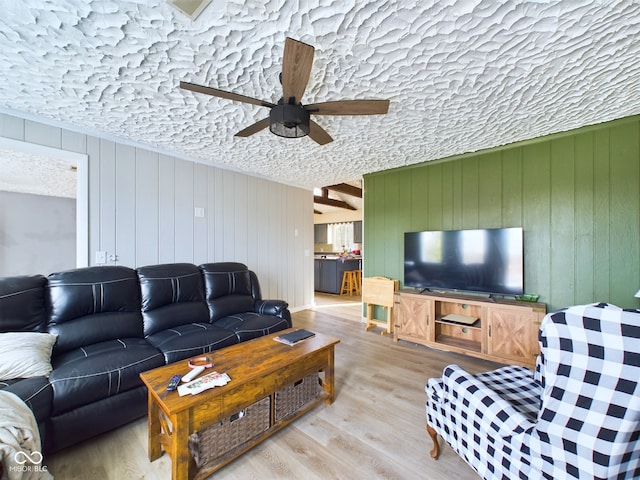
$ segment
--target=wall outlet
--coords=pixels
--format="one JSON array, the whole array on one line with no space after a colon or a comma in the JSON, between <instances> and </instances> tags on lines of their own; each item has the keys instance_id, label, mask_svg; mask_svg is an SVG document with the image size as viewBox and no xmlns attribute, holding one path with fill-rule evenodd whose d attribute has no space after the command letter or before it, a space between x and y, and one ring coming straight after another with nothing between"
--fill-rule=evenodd
<instances>
[{"instance_id":1,"label":"wall outlet","mask_svg":"<svg viewBox=\"0 0 640 480\"><path fill-rule=\"evenodd\" d=\"M98 265L102 265L106 264L107 260L107 252L105 251L96 251L95 256L95 263Z\"/></svg>"}]
</instances>

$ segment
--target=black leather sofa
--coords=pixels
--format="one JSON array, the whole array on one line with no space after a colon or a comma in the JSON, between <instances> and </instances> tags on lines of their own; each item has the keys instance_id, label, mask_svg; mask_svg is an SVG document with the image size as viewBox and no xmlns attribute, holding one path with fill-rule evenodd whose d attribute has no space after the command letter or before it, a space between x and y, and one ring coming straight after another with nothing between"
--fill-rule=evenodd
<instances>
[{"instance_id":1,"label":"black leather sofa","mask_svg":"<svg viewBox=\"0 0 640 480\"><path fill-rule=\"evenodd\" d=\"M257 276L242 263L227 262L196 265L185 263L145 266L136 270L121 266L88 267L44 276L40 275L0 278L0 332L24 331L54 333L58 335L52 354L52 372L50 376L2 381L0 387L17 394L30 406L38 421L44 453L52 453L146 415L147 395L139 377L141 372L291 327L291 317L287 303L281 300L263 300Z\"/></svg>"}]
</instances>

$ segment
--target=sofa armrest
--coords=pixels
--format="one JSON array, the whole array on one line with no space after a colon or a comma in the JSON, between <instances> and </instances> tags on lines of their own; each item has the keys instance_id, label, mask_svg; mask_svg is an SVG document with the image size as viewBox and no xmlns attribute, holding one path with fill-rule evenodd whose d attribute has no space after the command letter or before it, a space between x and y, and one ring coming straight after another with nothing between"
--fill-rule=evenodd
<instances>
[{"instance_id":1,"label":"sofa armrest","mask_svg":"<svg viewBox=\"0 0 640 480\"><path fill-rule=\"evenodd\" d=\"M261 314L270 315L281 317L283 313L288 307L288 303L282 300L256 300L254 307L254 311Z\"/></svg>"},{"instance_id":2,"label":"sofa armrest","mask_svg":"<svg viewBox=\"0 0 640 480\"><path fill-rule=\"evenodd\" d=\"M444 370L442 379L445 389L445 394L448 401L454 404L454 411L458 415L459 421L467 423L469 435L473 436L474 432L486 435L497 435L503 438L513 435L517 435L534 428L535 424L520 411L490 388L471 374L467 372L457 365L449 365Z\"/></svg>"}]
</instances>

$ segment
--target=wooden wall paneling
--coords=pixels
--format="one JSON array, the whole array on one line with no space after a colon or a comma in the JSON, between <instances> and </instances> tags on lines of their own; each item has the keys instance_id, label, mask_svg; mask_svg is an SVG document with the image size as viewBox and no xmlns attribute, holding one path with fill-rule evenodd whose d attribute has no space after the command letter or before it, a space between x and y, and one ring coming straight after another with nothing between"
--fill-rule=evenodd
<instances>
[{"instance_id":1,"label":"wooden wall paneling","mask_svg":"<svg viewBox=\"0 0 640 480\"><path fill-rule=\"evenodd\" d=\"M301 270L302 277L299 281L303 288L302 295L303 302L300 306L311 306L314 300L314 291L315 287L314 282L314 230L307 227L310 212L313 212L313 191L302 190L300 194L299 216L298 227L301 229L302 235L303 248L308 252L308 258L305 252L305 258L309 262L303 262L303 267ZM313 224L313 213L311 213L311 221Z\"/></svg>"},{"instance_id":2,"label":"wooden wall paneling","mask_svg":"<svg viewBox=\"0 0 640 480\"><path fill-rule=\"evenodd\" d=\"M576 260L575 243L575 165L574 138L569 135L550 141L550 200L550 224L551 228L550 237L550 289L557 298L571 298L575 304L575 264Z\"/></svg>"},{"instance_id":3,"label":"wooden wall paneling","mask_svg":"<svg viewBox=\"0 0 640 480\"><path fill-rule=\"evenodd\" d=\"M442 181L441 185L442 205L442 226L438 229L449 230L459 228L456 222L456 188L454 162L447 162L442 164Z\"/></svg>"},{"instance_id":4,"label":"wooden wall paneling","mask_svg":"<svg viewBox=\"0 0 640 480\"><path fill-rule=\"evenodd\" d=\"M501 190L502 194L501 205L501 221L499 225L507 227L523 227L523 196L522 150L521 148L511 148L501 152L501 174L502 181ZM527 235L525 230L525 236Z\"/></svg>"},{"instance_id":5,"label":"wooden wall paneling","mask_svg":"<svg viewBox=\"0 0 640 480\"><path fill-rule=\"evenodd\" d=\"M617 128L611 130L611 160L610 164L611 184L610 199L611 251L620 253L610 257L610 270L612 289L610 301L616 305L623 304L640 289L640 274L638 270L634 271L626 267L630 264L637 266L640 262L640 192L640 122L626 123ZM637 208L629 208L630 204ZM628 247L633 244L633 248Z\"/></svg>"},{"instance_id":6,"label":"wooden wall paneling","mask_svg":"<svg viewBox=\"0 0 640 480\"><path fill-rule=\"evenodd\" d=\"M525 249L524 288L526 293L539 294L541 302L548 302L552 300L542 293L535 291L535 285L549 285L550 279L550 252L551 240L550 209L550 182L549 178L550 164L549 144L544 143L525 146L523 150L523 202L524 206L523 223L526 231L524 239Z\"/></svg>"},{"instance_id":7,"label":"wooden wall paneling","mask_svg":"<svg viewBox=\"0 0 640 480\"><path fill-rule=\"evenodd\" d=\"M61 149L62 139L61 129L58 127L28 120L25 120L24 141L32 143Z\"/></svg>"},{"instance_id":8,"label":"wooden wall paneling","mask_svg":"<svg viewBox=\"0 0 640 480\"><path fill-rule=\"evenodd\" d=\"M134 225L135 237L135 266L144 266L160 263L160 229L159 214L160 162L157 153L142 149L135 148L135 210L135 221Z\"/></svg>"},{"instance_id":9,"label":"wooden wall paneling","mask_svg":"<svg viewBox=\"0 0 640 480\"><path fill-rule=\"evenodd\" d=\"M383 181L382 175L378 176L373 176L366 183L363 197L367 206L363 209L364 219L363 223L364 237L364 263L363 274L367 276L382 275L383 267L378 264L382 262L384 245L378 236L379 229L384 219L384 208L383 187L378 188L378 184Z\"/></svg>"},{"instance_id":10,"label":"wooden wall paneling","mask_svg":"<svg viewBox=\"0 0 640 480\"><path fill-rule=\"evenodd\" d=\"M25 141L25 120L20 118L5 114L0 113L0 136L12 139L21 141Z\"/></svg>"},{"instance_id":11,"label":"wooden wall paneling","mask_svg":"<svg viewBox=\"0 0 640 480\"><path fill-rule=\"evenodd\" d=\"M102 186L101 185L101 142L98 138L89 136L87 140L88 170L89 185L88 192L88 207L89 213L88 217L89 253L89 265L95 265L95 252L100 250L101 240L101 229L102 225L101 218L101 206L100 208Z\"/></svg>"},{"instance_id":12,"label":"wooden wall paneling","mask_svg":"<svg viewBox=\"0 0 640 480\"><path fill-rule=\"evenodd\" d=\"M246 244L247 242L246 262L250 269L255 269L258 264L258 258L262 252L259 248L259 239L262 233L257 227L259 217L261 213L260 208L261 200L258 194L258 185L260 180L253 176L247 176L247 213L246 215L247 229L246 233L247 237Z\"/></svg>"},{"instance_id":13,"label":"wooden wall paneling","mask_svg":"<svg viewBox=\"0 0 640 480\"><path fill-rule=\"evenodd\" d=\"M268 231L270 218L267 214L269 207L267 192L267 184L264 182L256 182L256 196L258 200L255 206L256 217L252 226L254 231L258 233L255 246L256 258L250 268L255 271L260 279L263 273L268 271L269 265L269 252L274 255L275 251L269 249ZM267 282L261 280L261 287L264 282L266 288ZM266 293L263 290L263 295Z\"/></svg>"},{"instance_id":14,"label":"wooden wall paneling","mask_svg":"<svg viewBox=\"0 0 640 480\"><path fill-rule=\"evenodd\" d=\"M595 297L595 278L594 263L596 251L595 242L595 232L594 165L594 133L590 131L576 135L574 142L575 150L574 186L575 190L575 250L574 297L576 303L591 303Z\"/></svg>"},{"instance_id":15,"label":"wooden wall paneling","mask_svg":"<svg viewBox=\"0 0 640 480\"><path fill-rule=\"evenodd\" d=\"M289 215L283 216L283 231L284 241L287 251L292 254L297 251L303 256L303 252L298 248L297 238L295 233L296 227L296 209L294 208L296 197L294 189L283 189L283 211L289 211ZM282 262L282 266L285 271L282 276L283 285L282 286L282 298L294 298L296 287L296 268L289 262Z\"/></svg>"},{"instance_id":16,"label":"wooden wall paneling","mask_svg":"<svg viewBox=\"0 0 640 480\"><path fill-rule=\"evenodd\" d=\"M158 157L158 197L157 201L158 207L158 264L174 263L176 252L176 237L177 235L175 217L175 207L176 203L175 196L175 158L161 153Z\"/></svg>"},{"instance_id":17,"label":"wooden wall paneling","mask_svg":"<svg viewBox=\"0 0 640 480\"><path fill-rule=\"evenodd\" d=\"M194 218L193 189L194 163L186 161L176 158L175 167L174 187L175 193L175 215L176 245L175 262L194 262Z\"/></svg>"},{"instance_id":18,"label":"wooden wall paneling","mask_svg":"<svg viewBox=\"0 0 640 480\"><path fill-rule=\"evenodd\" d=\"M223 200L221 212L223 220L222 240L223 244L223 258L236 258L235 253L234 233L235 225L235 206L233 205L236 201L234 193L234 187L235 173L225 169L222 173L222 184Z\"/></svg>"},{"instance_id":19,"label":"wooden wall paneling","mask_svg":"<svg viewBox=\"0 0 640 480\"><path fill-rule=\"evenodd\" d=\"M61 129L61 149L78 153L87 154L87 135L81 133L70 131L71 130Z\"/></svg>"},{"instance_id":20,"label":"wooden wall paneling","mask_svg":"<svg viewBox=\"0 0 640 480\"><path fill-rule=\"evenodd\" d=\"M595 281L595 293L600 298L608 298L610 294L610 258L611 254L610 247L610 240L611 236L610 227L610 131L608 127L594 132L594 153L595 165L594 176L595 180L594 185L595 211L594 219L595 229L595 252L593 269L597 273Z\"/></svg>"},{"instance_id":21,"label":"wooden wall paneling","mask_svg":"<svg viewBox=\"0 0 640 480\"><path fill-rule=\"evenodd\" d=\"M213 191L209 193L210 202L209 206L212 216L209 220L210 225L209 242L214 242L210 247L213 253L213 257L210 257L210 261L215 262L224 261L225 256L224 243L224 232L225 228L224 207L225 201L223 185L224 185L224 171L219 169L211 169L209 175L209 184Z\"/></svg>"},{"instance_id":22,"label":"wooden wall paneling","mask_svg":"<svg viewBox=\"0 0 640 480\"><path fill-rule=\"evenodd\" d=\"M428 182L427 186L428 202L428 211L426 221L426 226L423 228L416 228L415 231L426 230L443 230L444 220L444 204L445 200L443 196L443 185L444 181L443 164L437 164L428 169Z\"/></svg>"},{"instance_id":23,"label":"wooden wall paneling","mask_svg":"<svg viewBox=\"0 0 640 480\"><path fill-rule=\"evenodd\" d=\"M503 177L504 173L502 167L502 156L500 152L492 152L479 156L477 176L478 193L477 210L478 223L472 228L496 228L503 225L503 213L504 209L503 200L503 188L504 184Z\"/></svg>"},{"instance_id":24,"label":"wooden wall paneling","mask_svg":"<svg viewBox=\"0 0 640 480\"><path fill-rule=\"evenodd\" d=\"M387 176L385 180L385 226L383 231L385 247L384 263L383 267L388 276L393 278L397 278L399 268L398 267L402 262L402 248L396 248L393 246L401 244L403 240L400 218L405 212L402 212L400 208L400 172L394 172L394 174Z\"/></svg>"},{"instance_id":25,"label":"wooden wall paneling","mask_svg":"<svg viewBox=\"0 0 640 480\"><path fill-rule=\"evenodd\" d=\"M284 247L283 214L286 211L282 194L282 190L279 186L274 184L269 189L273 207L270 211L273 212L273 223L269 225L269 235L271 238L271 252L278 251L285 255L288 253ZM267 256L269 257L269 271L273 277L271 280L271 289L270 294L271 298L281 298L284 294L283 285L285 281L283 277L286 271L283 267L284 263L281 256L272 254Z\"/></svg>"},{"instance_id":26,"label":"wooden wall paneling","mask_svg":"<svg viewBox=\"0 0 640 480\"><path fill-rule=\"evenodd\" d=\"M313 229L306 228L310 219L313 224L313 192L303 189L298 189L296 201L297 209L297 220L295 226L299 233L298 242L298 248L302 249L302 254L307 262L302 262L301 268L295 268L296 274L296 283L295 298L299 298L303 299L302 305L306 306L310 306L313 300L314 290L314 269L313 264L314 242L314 234Z\"/></svg>"},{"instance_id":27,"label":"wooden wall paneling","mask_svg":"<svg viewBox=\"0 0 640 480\"><path fill-rule=\"evenodd\" d=\"M462 162L457 162L460 166L459 185L457 189L459 192L460 205L459 222L460 227L456 228L473 229L478 228L479 222L479 203L480 199L479 182L479 168L480 159L477 157L471 157Z\"/></svg>"},{"instance_id":28,"label":"wooden wall paneling","mask_svg":"<svg viewBox=\"0 0 640 480\"><path fill-rule=\"evenodd\" d=\"M405 169L397 172L397 188L398 204L396 216L397 220L397 230L390 239L389 243L391 247L389 250L392 254L388 261L392 260L396 266L392 278L399 280L403 280L404 268L403 260L404 258L404 233L413 230L412 219L412 205L413 200L412 189L407 187L412 184L413 169Z\"/></svg>"},{"instance_id":29,"label":"wooden wall paneling","mask_svg":"<svg viewBox=\"0 0 640 480\"><path fill-rule=\"evenodd\" d=\"M100 140L100 157L99 166L100 172L99 179L100 185L99 202L100 240L96 250L103 251L110 253L116 253L116 150L114 142L107 140ZM91 212L96 210L90 208Z\"/></svg>"},{"instance_id":30,"label":"wooden wall paneling","mask_svg":"<svg viewBox=\"0 0 640 480\"><path fill-rule=\"evenodd\" d=\"M135 147L116 143L115 148L115 213L116 217L115 230L116 237L115 251L108 252L108 256L114 252L117 256L117 262L108 261L109 265L115 263L133 268L137 265L136 256L136 153Z\"/></svg>"},{"instance_id":31,"label":"wooden wall paneling","mask_svg":"<svg viewBox=\"0 0 640 480\"><path fill-rule=\"evenodd\" d=\"M593 263L595 256L595 219L594 176L594 160L593 156L594 138L593 132L589 131L576 135L574 140L575 154L575 209L576 213L575 224L575 267L574 278L575 292L574 297L576 303L588 303L592 301L595 295L594 285L595 281L595 273L593 269Z\"/></svg>"},{"instance_id":32,"label":"wooden wall paneling","mask_svg":"<svg viewBox=\"0 0 640 480\"><path fill-rule=\"evenodd\" d=\"M241 263L248 264L248 247L249 225L248 221L249 209L248 176L243 174L235 174L234 175L234 187L232 207L234 220L233 231L233 244L235 252L234 258Z\"/></svg>"},{"instance_id":33,"label":"wooden wall paneling","mask_svg":"<svg viewBox=\"0 0 640 480\"><path fill-rule=\"evenodd\" d=\"M410 193L411 191L410 208L411 213L410 222L410 229L407 231L417 231L427 229L430 208L429 199L429 183L430 173L427 169L421 168L413 168L407 171L410 172Z\"/></svg>"},{"instance_id":34,"label":"wooden wall paneling","mask_svg":"<svg viewBox=\"0 0 640 480\"><path fill-rule=\"evenodd\" d=\"M281 230L282 240L285 251L293 253L295 250L295 244L294 229L295 219L292 214L284 214L288 211L292 213L291 204L291 192L285 189L281 189L281 211L283 214L281 217ZM284 298L289 298L294 287L295 282L293 269L289 262L280 262L280 282L279 280L281 295Z\"/></svg>"},{"instance_id":35,"label":"wooden wall paneling","mask_svg":"<svg viewBox=\"0 0 640 480\"><path fill-rule=\"evenodd\" d=\"M209 220L208 201L208 177L207 172L209 168L205 164L194 163L193 168L194 175L193 178L193 189L192 187L194 209L191 214L194 224L194 264L199 265L208 261L208 224ZM195 217L195 208L203 208L204 212L202 217Z\"/></svg>"}]
</instances>

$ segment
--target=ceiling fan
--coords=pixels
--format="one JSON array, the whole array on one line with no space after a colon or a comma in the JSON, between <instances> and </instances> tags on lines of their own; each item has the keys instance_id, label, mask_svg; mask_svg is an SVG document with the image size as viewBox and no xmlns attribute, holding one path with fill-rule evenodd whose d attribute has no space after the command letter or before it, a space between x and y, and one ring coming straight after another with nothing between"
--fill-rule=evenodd
<instances>
[{"instance_id":1,"label":"ceiling fan","mask_svg":"<svg viewBox=\"0 0 640 480\"><path fill-rule=\"evenodd\" d=\"M301 99L309 80L314 54L314 47L290 38L286 38L284 50L283 63L280 79L284 93L277 104L214 88L181 81L180 88L227 99L271 108L269 116L238 132L234 136L247 137L268 127L272 133L282 137L296 138L308 135L318 144L323 145L334 140L320 125L310 119L310 115L364 115L387 114L390 100L352 100L334 101L303 105Z\"/></svg>"}]
</instances>

